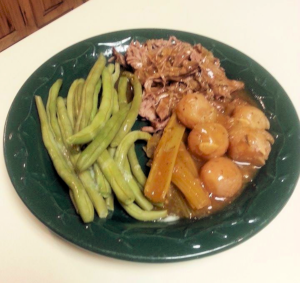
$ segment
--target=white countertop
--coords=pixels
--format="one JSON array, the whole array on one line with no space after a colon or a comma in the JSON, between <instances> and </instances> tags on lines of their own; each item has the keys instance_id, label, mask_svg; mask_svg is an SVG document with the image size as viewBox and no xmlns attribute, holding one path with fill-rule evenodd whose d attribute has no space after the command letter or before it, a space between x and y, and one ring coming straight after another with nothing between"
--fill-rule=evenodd
<instances>
[{"instance_id":1,"label":"white countertop","mask_svg":"<svg viewBox=\"0 0 300 283\"><path fill-rule=\"evenodd\" d=\"M165 28L182 30L196 33L216 39L242 51L265 67L279 82L289 95L300 115L300 32L300 2L296 0L263 0L241 1L237 0L217 1L164 0L140 1L102 1L92 0L83 5L11 47L0 54L0 124L2 137L6 117L10 106L16 94L25 81L42 63L61 50L77 42L95 35L117 30L135 28ZM238 246L221 253L201 259L169 264L149 264L135 263L108 258L82 249L62 239L52 232L34 217L20 199L14 189L7 174L3 156L3 143L1 138L0 178L1 182L0 199L0 282L8 283L13 282L47 283L58 282L163 282L187 282L189 278L195 282L252 282L299 282L300 252L300 227L299 222L300 184L296 188L288 203L276 218L264 229L252 238Z\"/></svg>"}]
</instances>

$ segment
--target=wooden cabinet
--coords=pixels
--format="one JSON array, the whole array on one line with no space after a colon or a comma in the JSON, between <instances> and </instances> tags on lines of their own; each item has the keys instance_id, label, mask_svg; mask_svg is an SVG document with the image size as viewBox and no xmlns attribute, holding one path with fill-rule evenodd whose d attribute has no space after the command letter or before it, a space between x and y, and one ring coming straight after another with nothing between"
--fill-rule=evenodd
<instances>
[{"instance_id":1,"label":"wooden cabinet","mask_svg":"<svg viewBox=\"0 0 300 283\"><path fill-rule=\"evenodd\" d=\"M87 1L88 0L0 0L0 52L40 28L66 13Z\"/></svg>"},{"instance_id":2,"label":"wooden cabinet","mask_svg":"<svg viewBox=\"0 0 300 283\"><path fill-rule=\"evenodd\" d=\"M0 52L8 47L14 43L25 37L33 32L37 29L29 0L0 0Z\"/></svg>"},{"instance_id":3,"label":"wooden cabinet","mask_svg":"<svg viewBox=\"0 0 300 283\"><path fill-rule=\"evenodd\" d=\"M64 14L73 9L81 4L87 1L69 0L30 0L32 4L32 8L34 13L36 23L39 28L45 25L59 17Z\"/></svg>"}]
</instances>

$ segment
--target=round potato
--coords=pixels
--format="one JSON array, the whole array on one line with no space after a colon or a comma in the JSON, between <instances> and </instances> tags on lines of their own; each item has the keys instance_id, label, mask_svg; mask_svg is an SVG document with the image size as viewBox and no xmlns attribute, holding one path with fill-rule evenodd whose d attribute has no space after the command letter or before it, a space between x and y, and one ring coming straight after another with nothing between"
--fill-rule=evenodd
<instances>
[{"instance_id":1,"label":"round potato","mask_svg":"<svg viewBox=\"0 0 300 283\"><path fill-rule=\"evenodd\" d=\"M268 158L269 154L271 150L271 145L274 141L273 137L267 131L263 130L255 129L248 127L240 126L236 126L231 129L229 133L229 143L228 156L236 161L243 162L247 162L252 164L256 166L263 166Z\"/></svg>"},{"instance_id":2,"label":"round potato","mask_svg":"<svg viewBox=\"0 0 300 283\"><path fill-rule=\"evenodd\" d=\"M193 130L190 133L188 137L188 144L189 148L193 154L197 156L205 159L209 159L219 157L225 154L229 145L228 134L227 130L220 124L216 123L202 123L195 126Z\"/></svg>"},{"instance_id":3,"label":"round potato","mask_svg":"<svg viewBox=\"0 0 300 283\"><path fill-rule=\"evenodd\" d=\"M201 180L202 180L207 191L211 192L214 196L221 197L232 197L241 189L242 185L242 175L238 167L233 161L228 158L222 157L218 157L220 158L215 158L210 160L201 168L200 175Z\"/></svg>"},{"instance_id":4,"label":"round potato","mask_svg":"<svg viewBox=\"0 0 300 283\"><path fill-rule=\"evenodd\" d=\"M236 120L244 124L249 127L262 130L270 129L270 125L269 121L263 112L259 109L253 106L248 105L244 105L236 108L234 109L232 117Z\"/></svg>"},{"instance_id":5,"label":"round potato","mask_svg":"<svg viewBox=\"0 0 300 283\"><path fill-rule=\"evenodd\" d=\"M217 114L216 109L212 106L210 104L204 96L203 94L197 93L189 94L184 96L178 104L176 109L176 113L179 120L188 128L193 129L197 124L207 122L212 122L216 120Z\"/></svg>"}]
</instances>

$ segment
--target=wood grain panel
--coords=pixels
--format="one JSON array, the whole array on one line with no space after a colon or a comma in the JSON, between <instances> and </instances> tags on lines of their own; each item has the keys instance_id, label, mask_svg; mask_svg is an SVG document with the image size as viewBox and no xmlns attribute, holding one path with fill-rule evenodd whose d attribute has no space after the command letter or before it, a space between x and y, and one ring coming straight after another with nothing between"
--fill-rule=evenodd
<instances>
[{"instance_id":1,"label":"wood grain panel","mask_svg":"<svg viewBox=\"0 0 300 283\"><path fill-rule=\"evenodd\" d=\"M12 21L11 16L8 11L6 7L2 1L0 1L0 39L4 37L9 34L15 30L13 24L12 26Z\"/></svg>"},{"instance_id":2,"label":"wood grain panel","mask_svg":"<svg viewBox=\"0 0 300 283\"><path fill-rule=\"evenodd\" d=\"M42 0L44 8L44 13L47 13L54 9L56 9L59 5L63 4L64 1L62 0Z\"/></svg>"},{"instance_id":3,"label":"wood grain panel","mask_svg":"<svg viewBox=\"0 0 300 283\"><path fill-rule=\"evenodd\" d=\"M34 19L31 7L29 0L0 0L1 18L1 26L2 22L6 23L1 30L1 34L0 45L0 52L5 49L9 46L25 37L33 32L37 29Z\"/></svg>"},{"instance_id":4,"label":"wood grain panel","mask_svg":"<svg viewBox=\"0 0 300 283\"><path fill-rule=\"evenodd\" d=\"M83 0L30 0L31 2L34 15L37 26L40 28L71 10L87 1Z\"/></svg>"},{"instance_id":5,"label":"wood grain panel","mask_svg":"<svg viewBox=\"0 0 300 283\"><path fill-rule=\"evenodd\" d=\"M42 27L71 10L88 1L89 0L0 0L0 52L13 44L37 30L38 28Z\"/></svg>"}]
</instances>

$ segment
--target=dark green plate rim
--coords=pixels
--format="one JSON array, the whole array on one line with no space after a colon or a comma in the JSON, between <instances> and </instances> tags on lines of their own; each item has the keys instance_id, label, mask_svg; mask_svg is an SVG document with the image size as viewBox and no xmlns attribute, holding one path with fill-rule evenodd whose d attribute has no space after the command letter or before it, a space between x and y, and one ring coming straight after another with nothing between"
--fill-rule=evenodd
<instances>
[{"instance_id":1,"label":"dark green plate rim","mask_svg":"<svg viewBox=\"0 0 300 283\"><path fill-rule=\"evenodd\" d=\"M171 262L203 257L225 250L245 241L265 227L282 209L290 197L298 180L300 165L300 130L298 116L288 96L276 80L261 66L246 55L231 47L215 40L187 32L162 29L138 29L113 32L87 39L63 50L48 60L31 75L19 91L12 104L7 117L4 134L4 153L7 169L13 185L23 202L37 218L54 232L73 243L88 250L111 257L140 262ZM243 80L254 99L259 103L271 122L271 132L276 140L267 164L260 171L253 183L249 184L240 197L222 212L200 220L182 220L170 223L140 223L128 217L116 203L116 212L107 220L96 219L90 225L84 225L73 211L66 188L57 176L42 143L36 110L33 101L33 95L41 92L45 103L46 95L45 90L59 77L64 77L66 87L62 89L63 97L67 92L67 85L78 75L84 75L95 59L97 52L111 50L111 45L124 46L132 39L167 38L172 35L191 43L200 43L213 52L219 58L229 77ZM146 162L140 144L137 150L141 161ZM78 71L71 69L75 64ZM134 127L140 127L139 121ZM70 75L70 70L75 71ZM80 63L84 59L85 64Z\"/></svg>"}]
</instances>

